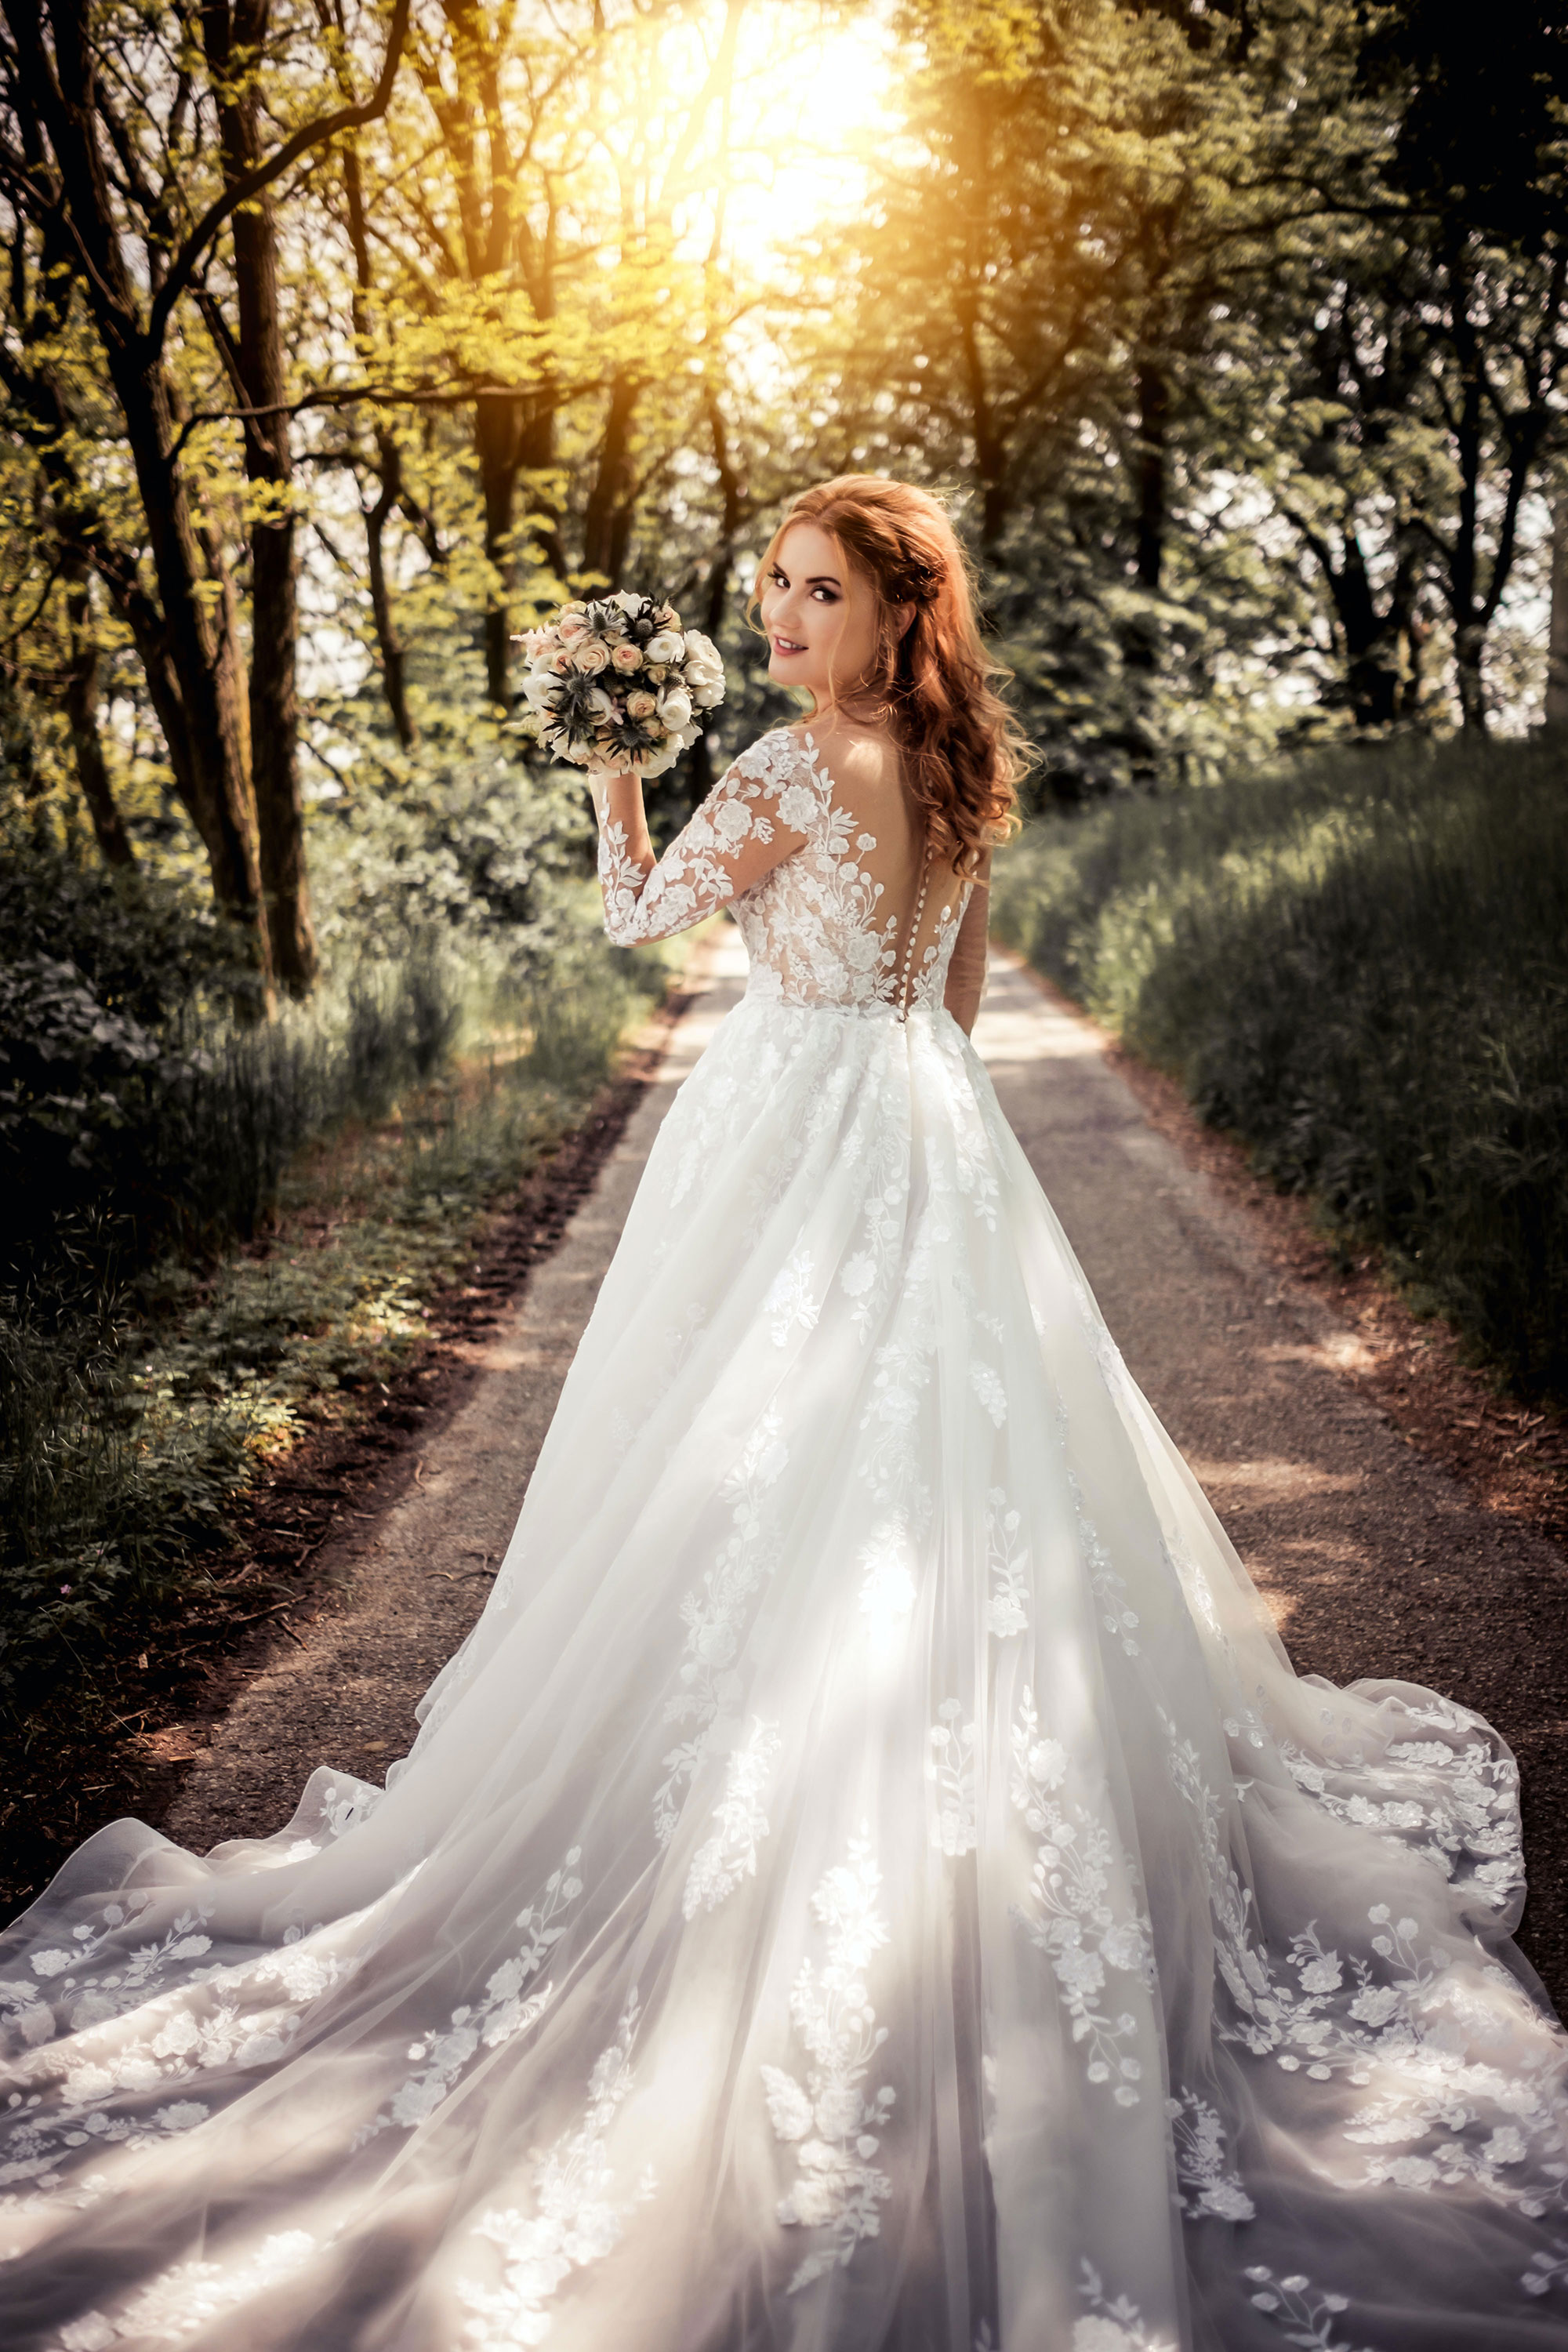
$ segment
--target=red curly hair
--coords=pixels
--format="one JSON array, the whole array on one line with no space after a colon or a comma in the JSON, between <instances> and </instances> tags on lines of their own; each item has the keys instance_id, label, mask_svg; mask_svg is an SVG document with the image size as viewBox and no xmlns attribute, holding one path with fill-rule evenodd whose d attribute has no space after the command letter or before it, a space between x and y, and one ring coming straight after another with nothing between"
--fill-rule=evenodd
<instances>
[{"instance_id":1,"label":"red curly hair","mask_svg":"<svg viewBox=\"0 0 1568 2352\"><path fill-rule=\"evenodd\" d=\"M871 670L845 700L879 702L902 753L906 787L924 815L931 847L960 874L973 874L985 848L1007 840L1018 827L1016 782L1029 762L1025 738L995 688L1011 674L986 653L978 628L972 572L946 510L934 496L921 488L879 476L842 476L807 490L794 500L763 555L749 609L755 615L762 588L785 533L796 522L812 522L835 540L847 562L871 585L878 602L878 647Z\"/></svg>"}]
</instances>

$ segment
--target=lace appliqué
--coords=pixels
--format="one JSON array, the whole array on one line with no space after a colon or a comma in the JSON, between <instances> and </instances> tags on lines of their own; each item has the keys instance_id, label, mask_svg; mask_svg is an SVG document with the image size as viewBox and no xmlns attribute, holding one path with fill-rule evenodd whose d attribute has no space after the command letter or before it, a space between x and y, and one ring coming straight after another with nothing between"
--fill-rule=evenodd
<instances>
[{"instance_id":1,"label":"lace appliqu\u00e9","mask_svg":"<svg viewBox=\"0 0 1568 2352\"><path fill-rule=\"evenodd\" d=\"M995 1486L987 1495L987 1569L993 1582L987 1608L987 1627L993 1635L1005 1640L1028 1630L1027 1594L1028 1546L1017 1542L1022 1514L1009 1505L1005 1490Z\"/></svg>"},{"instance_id":2,"label":"lace appliqu\u00e9","mask_svg":"<svg viewBox=\"0 0 1568 2352\"><path fill-rule=\"evenodd\" d=\"M940 1706L938 1722L931 1727L925 1768L926 1779L936 1793L931 1811L930 1835L932 1845L948 1857L960 1857L974 1850L978 1843L976 1762L976 1726L962 1721L963 1710L960 1701L952 1698Z\"/></svg>"},{"instance_id":3,"label":"lace appliqu\u00e9","mask_svg":"<svg viewBox=\"0 0 1568 2352\"><path fill-rule=\"evenodd\" d=\"M606 933L620 947L663 938L689 927L728 902L735 895L738 862L747 849L766 848L774 841L774 815L787 829L803 832L818 819L816 797L801 775L805 757L787 730L764 736L737 761L649 873L629 856L625 826L606 822L601 832L597 859Z\"/></svg>"},{"instance_id":4,"label":"lace appliqu\u00e9","mask_svg":"<svg viewBox=\"0 0 1568 2352\"><path fill-rule=\"evenodd\" d=\"M1458 1885L1498 1909L1524 1887L1524 1867L1520 1827L1518 1768L1475 1733L1475 1718L1448 1702L1423 1711L1394 1702L1417 1736L1391 1743L1384 1752L1388 1771L1403 1784L1398 1793L1383 1799L1334 1784L1355 1777L1364 1759L1357 1755L1342 1764L1311 1758L1294 1743L1283 1743L1279 1751L1297 1785L1334 1819L1362 1826L1420 1855ZM1421 1730L1448 1735L1422 1739Z\"/></svg>"},{"instance_id":5,"label":"lace appliqu\u00e9","mask_svg":"<svg viewBox=\"0 0 1568 2352\"><path fill-rule=\"evenodd\" d=\"M60 2168L76 2151L94 2145L140 2149L205 2122L210 2110L202 2099L175 2095L155 2107L153 2099L190 2089L211 2069L269 2067L285 2055L310 2003L352 1975L360 1962L331 1948L352 1941L363 1912L308 1932L292 1928L279 1948L237 1965L196 1965L212 1948L203 1912L181 1913L162 1938L131 1951L100 1977L63 1975L63 1968L80 1954L98 1955L152 1898L130 1898L106 1907L100 1934L81 1927L75 1955L46 1948L31 1957L41 1977L60 1979L60 1996L75 1992L68 2011L69 2039L51 2045L57 2017L23 1982L5 1983L12 2021L26 2050L7 2075L9 2105L0 2115L0 2191L30 2182L33 2193L52 2193L64 2186ZM89 2176L72 2192L72 2202L89 2205L98 2193ZM132 2113L115 2112L117 2101L132 2104Z\"/></svg>"},{"instance_id":6,"label":"lace appliqu\u00e9","mask_svg":"<svg viewBox=\"0 0 1568 2352\"><path fill-rule=\"evenodd\" d=\"M1184 2217L1192 2221L1212 2218L1238 2222L1254 2219L1257 2212L1237 2175L1226 2169L1224 2128L1218 2113L1191 2091L1166 2101Z\"/></svg>"},{"instance_id":7,"label":"lace appliqu\u00e9","mask_svg":"<svg viewBox=\"0 0 1568 2352\"><path fill-rule=\"evenodd\" d=\"M729 903L745 942L752 967L751 992L782 1003L868 1010L892 1005L899 992L896 915L878 916L883 887L862 862L879 845L838 799L813 738L776 729L743 752L650 873L628 855L625 827L606 823L601 833L598 858L606 932L619 945L669 936ZM923 949L908 977L909 1008L940 1009L953 947L972 886L964 882L954 904L941 908L935 938ZM794 849L777 850L780 831L801 837Z\"/></svg>"},{"instance_id":8,"label":"lace appliqu\u00e9","mask_svg":"<svg viewBox=\"0 0 1568 2352\"><path fill-rule=\"evenodd\" d=\"M1342 2294L1315 2290L1307 2275L1297 2273L1277 2279L1268 2265L1247 2267L1244 2275L1254 2286L1249 2301L1286 2333L1286 2341L1292 2345L1309 2347L1309 2352L1373 2352L1373 2347L1353 2345L1334 2330L1333 2321L1349 2307L1349 2298Z\"/></svg>"},{"instance_id":9,"label":"lace appliqu\u00e9","mask_svg":"<svg viewBox=\"0 0 1568 2352\"><path fill-rule=\"evenodd\" d=\"M1080 1482L1073 1471L1067 1474L1080 1528L1085 1561L1091 1588L1100 1607L1102 1626L1129 1658L1140 1655L1140 1646L1135 1637L1140 1624L1139 1614L1129 1606L1125 1581L1114 1570L1110 1556L1085 1506Z\"/></svg>"},{"instance_id":10,"label":"lace appliqu\u00e9","mask_svg":"<svg viewBox=\"0 0 1568 2352\"><path fill-rule=\"evenodd\" d=\"M1079 2295L1090 2308L1075 2322L1070 2352L1179 2352L1175 2338L1152 2333L1138 2306L1127 2295L1108 2296L1101 2275L1086 2258L1080 2260Z\"/></svg>"},{"instance_id":11,"label":"lace appliqu\u00e9","mask_svg":"<svg viewBox=\"0 0 1568 2352\"><path fill-rule=\"evenodd\" d=\"M118 2341L152 2340L161 2345L176 2344L296 2273L317 2250L315 2238L302 2230L275 2233L231 2268L215 2261L195 2260L177 2265L144 2290L114 2319L92 2311L65 2327L57 2339L57 2352L106 2352Z\"/></svg>"},{"instance_id":12,"label":"lace appliqu\u00e9","mask_svg":"<svg viewBox=\"0 0 1568 2352\"><path fill-rule=\"evenodd\" d=\"M660 1845L668 1844L679 1819L684 1792L717 1726L727 1719L740 1695L740 1679L734 1671L750 1601L777 1561L778 1537L766 1519L762 1498L782 1474L788 1461L779 1413L770 1411L758 1424L721 1492L732 1502L731 1529L700 1589L687 1594L679 1612L689 1630L679 1676L682 1688L665 1706L667 1723L696 1722L698 1733L663 1758L668 1777L655 1794L655 1829Z\"/></svg>"},{"instance_id":13,"label":"lace appliqu\u00e9","mask_svg":"<svg viewBox=\"0 0 1568 2352\"><path fill-rule=\"evenodd\" d=\"M729 1760L722 1800L713 1811L720 1829L695 1853L683 1893L683 1916L690 1921L700 1909L713 1910L744 1878L756 1876L759 1843L769 1834L770 1824L762 1801L782 1744L778 1725L755 1718L745 1744L733 1752Z\"/></svg>"},{"instance_id":14,"label":"lace appliqu\u00e9","mask_svg":"<svg viewBox=\"0 0 1568 2352\"><path fill-rule=\"evenodd\" d=\"M1399 2087L1351 2106L1339 2126L1348 2143L1395 2152L1370 2157L1362 2182L1428 2191L1469 2186L1533 2220L1568 2211L1568 2155L1557 2084L1561 2058L1553 2046L1529 2060L1510 2052L1507 2065L1495 2062L1486 2045L1511 2027L1525 2036L1543 2030L1518 1979L1494 1962L1484 1970L1493 1996L1483 2007L1441 1953L1421 1953L1419 1923L1382 1903L1370 1907L1367 1954L1325 1949L1311 1922L1290 1937L1281 1967L1274 1966L1250 1929L1251 1900L1226 1851L1220 1802L1203 1778L1198 1752L1161 1709L1173 1782L1194 1811L1209 1884L1218 1972L1233 2004L1230 2016L1216 2012L1216 2032L1288 2072L1369 2090L1380 2078Z\"/></svg>"},{"instance_id":15,"label":"lace appliqu\u00e9","mask_svg":"<svg viewBox=\"0 0 1568 2352\"><path fill-rule=\"evenodd\" d=\"M550 2331L549 2305L572 2272L605 2258L621 2242L627 2212L656 2191L655 2177L647 2171L623 2202L611 2200L614 2174L606 2159L605 2139L616 2114L633 2086L631 2055L640 2012L634 1991L623 2014L616 2040L599 2057L590 2076L583 2120L535 2159L531 2210L510 2208L486 2210L473 2231L500 2250L502 2282L499 2289L463 2280L458 2295L470 2315L462 2340L487 2352L511 2352L511 2347L540 2343Z\"/></svg>"},{"instance_id":16,"label":"lace appliqu\u00e9","mask_svg":"<svg viewBox=\"0 0 1568 2352\"><path fill-rule=\"evenodd\" d=\"M426 2122L444 2102L479 2048L495 2049L529 2030L547 2007L553 1989L547 1983L525 2001L521 1998L523 1986L541 1970L552 1948L565 1932L564 1915L583 1891L583 1880L574 1874L582 1850L574 1846L546 1882L542 1895L518 1916L515 1925L528 1932L522 1949L491 1973L480 2000L455 2008L446 2029L409 2046L408 2059L421 2063L421 2071L406 2079L384 2109L355 2132L350 2147L358 2147L386 2128L413 2128Z\"/></svg>"},{"instance_id":17,"label":"lace appliqu\u00e9","mask_svg":"<svg viewBox=\"0 0 1568 2352\"><path fill-rule=\"evenodd\" d=\"M863 2088L872 2057L889 2037L868 2001L865 1976L873 1956L889 1942L889 1929L876 1909L881 1884L866 1827L849 1842L847 1862L829 1869L812 1898L812 1909L826 1932L826 1953L819 1977L809 1958L803 1962L790 1994L791 2015L813 2063L803 2084L792 2074L772 2064L762 2067L766 2104L777 2139L796 2148L797 2179L776 2210L783 2225L826 2232L826 2242L805 2256L788 2283L793 2294L836 2267L847 2266L859 2242L880 2232L879 2207L892 2196L892 2180L873 2163L897 2095L886 2084L868 2097Z\"/></svg>"},{"instance_id":18,"label":"lace appliqu\u00e9","mask_svg":"<svg viewBox=\"0 0 1568 2352\"><path fill-rule=\"evenodd\" d=\"M1152 1967L1150 1922L1139 1910L1127 1908L1120 1918L1111 1898L1114 1879L1130 1880L1131 1872L1110 1832L1089 1807L1058 1803L1055 1795L1067 1778L1068 1759L1060 1741L1041 1736L1032 1695L1026 1688L1011 1733L1010 1799L1039 1842L1031 1875L1031 1903L1017 1914L1034 1943L1049 1958L1061 2001L1070 2016L1072 2040L1088 2044L1087 2079L1097 2085L1111 2082L1113 2101L1125 2107L1139 2105L1142 2065L1129 2048L1138 2032L1137 2019L1127 2011L1113 2016L1097 2004L1107 1989L1110 1971L1147 1980Z\"/></svg>"}]
</instances>

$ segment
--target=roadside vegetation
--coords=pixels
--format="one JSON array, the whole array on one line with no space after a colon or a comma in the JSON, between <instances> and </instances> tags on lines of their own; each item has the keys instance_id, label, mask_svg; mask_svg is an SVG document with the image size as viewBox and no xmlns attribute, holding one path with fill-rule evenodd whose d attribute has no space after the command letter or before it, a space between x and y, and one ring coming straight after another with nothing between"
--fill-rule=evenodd
<instances>
[{"instance_id":1,"label":"roadside vegetation","mask_svg":"<svg viewBox=\"0 0 1568 2352\"><path fill-rule=\"evenodd\" d=\"M1259 1170L1283 1187L1311 1193L1347 1238L1378 1244L1415 1306L1445 1314L1527 1394L1568 1393L1568 755L1552 734L1522 741L1425 740L1336 750L1207 788L1114 801L1080 815L1037 819L1000 865L993 906L994 929L1142 1055L1179 1077L1203 1118L1247 1140Z\"/></svg>"},{"instance_id":2,"label":"roadside vegetation","mask_svg":"<svg viewBox=\"0 0 1568 2352\"><path fill-rule=\"evenodd\" d=\"M15 1730L47 1700L89 1699L99 1662L132 1652L159 1626L213 1599L212 1576L247 1488L313 1424L365 1412L428 1333L427 1304L458 1272L487 1213L577 1125L609 1073L626 1027L663 989L667 969L656 954L622 955L603 940L593 880L562 873L538 890L531 921L500 932L360 927L339 937L333 972L308 1005L258 1021L219 930L193 918L180 892L148 889L14 835L0 892L6 955L0 987L0 1187L9 1205L0 1248L0 1727ZM227 1602L242 1610L257 1597L242 1583Z\"/></svg>"}]
</instances>

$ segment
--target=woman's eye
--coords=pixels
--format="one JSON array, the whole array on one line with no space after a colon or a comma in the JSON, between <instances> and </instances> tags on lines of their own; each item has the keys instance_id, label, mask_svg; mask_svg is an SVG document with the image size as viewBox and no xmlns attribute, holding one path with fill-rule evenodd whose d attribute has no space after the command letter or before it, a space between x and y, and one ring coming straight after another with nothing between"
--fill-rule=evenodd
<instances>
[{"instance_id":1,"label":"woman's eye","mask_svg":"<svg viewBox=\"0 0 1568 2352\"><path fill-rule=\"evenodd\" d=\"M787 587L788 583L787 580L781 571L775 567L769 575L771 583L781 588Z\"/></svg>"},{"instance_id":2,"label":"woman's eye","mask_svg":"<svg viewBox=\"0 0 1568 2352\"><path fill-rule=\"evenodd\" d=\"M812 592L816 597L826 604L837 603L837 599L836 592L826 587L818 587Z\"/></svg>"}]
</instances>

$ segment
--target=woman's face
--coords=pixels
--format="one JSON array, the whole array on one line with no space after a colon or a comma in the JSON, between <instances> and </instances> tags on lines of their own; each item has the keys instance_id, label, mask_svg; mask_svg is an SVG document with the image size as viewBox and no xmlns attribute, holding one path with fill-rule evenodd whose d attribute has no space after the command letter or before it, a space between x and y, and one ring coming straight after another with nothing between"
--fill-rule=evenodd
<instances>
[{"instance_id":1,"label":"woman's face","mask_svg":"<svg viewBox=\"0 0 1568 2352\"><path fill-rule=\"evenodd\" d=\"M761 584L760 613L770 647L769 676L777 682L810 691L819 710L837 695L844 698L872 674L878 642L877 598L870 583L847 562L834 539L816 524L802 520L790 525Z\"/></svg>"}]
</instances>

